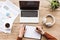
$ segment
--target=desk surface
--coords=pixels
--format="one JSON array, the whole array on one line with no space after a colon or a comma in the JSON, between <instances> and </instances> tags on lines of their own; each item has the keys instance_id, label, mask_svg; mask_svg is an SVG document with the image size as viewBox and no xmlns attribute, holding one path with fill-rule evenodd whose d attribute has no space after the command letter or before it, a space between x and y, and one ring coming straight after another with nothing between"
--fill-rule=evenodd
<instances>
[{"instance_id":1,"label":"desk surface","mask_svg":"<svg viewBox=\"0 0 60 40\"><path fill-rule=\"evenodd\" d=\"M49 7L50 3L46 0L40 0L40 11L39 9L40 13L40 18L39 22L40 20L39 24L44 27L42 28L47 32L51 34L51 35L55 37L59 40L60 40L60 9L59 11L60 8L57 10L53 12L50 10L50 5ZM16 40L17 36L18 38L19 25L20 25L19 20L19 14L18 16L15 20L13 25L12 32L11 34L0 33L0 40ZM42 18L47 14L51 14L55 16L56 20L56 22L54 26L50 28L46 28L42 23ZM19 1L17 0L11 0L12 2L18 6L19 6ZM22 40L36 40L34 39L29 39L25 38ZM39 25L37 24L25 24L28 25ZM42 40L46 40L43 36L42 39ZM50 22L50 19L49 20Z\"/></svg>"}]
</instances>

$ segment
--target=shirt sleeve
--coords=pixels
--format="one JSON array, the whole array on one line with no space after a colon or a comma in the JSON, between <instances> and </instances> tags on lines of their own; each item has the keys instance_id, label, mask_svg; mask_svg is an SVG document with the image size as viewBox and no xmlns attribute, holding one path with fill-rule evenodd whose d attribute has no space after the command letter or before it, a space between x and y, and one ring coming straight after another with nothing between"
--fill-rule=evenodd
<instances>
[{"instance_id":1,"label":"shirt sleeve","mask_svg":"<svg viewBox=\"0 0 60 40\"><path fill-rule=\"evenodd\" d=\"M46 32L45 32L43 36L44 36L48 39L46 40L57 40L57 39Z\"/></svg>"},{"instance_id":2,"label":"shirt sleeve","mask_svg":"<svg viewBox=\"0 0 60 40\"><path fill-rule=\"evenodd\" d=\"M18 37L17 40L22 40L22 38Z\"/></svg>"}]
</instances>

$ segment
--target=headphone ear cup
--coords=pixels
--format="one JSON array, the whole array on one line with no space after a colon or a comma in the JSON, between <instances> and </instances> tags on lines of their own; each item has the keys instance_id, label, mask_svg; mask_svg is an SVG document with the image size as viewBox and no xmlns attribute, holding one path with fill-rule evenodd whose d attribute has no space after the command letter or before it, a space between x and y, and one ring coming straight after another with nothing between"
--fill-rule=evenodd
<instances>
[{"instance_id":1,"label":"headphone ear cup","mask_svg":"<svg viewBox=\"0 0 60 40\"><path fill-rule=\"evenodd\" d=\"M51 22L47 23L46 22L46 26L50 27L51 26Z\"/></svg>"},{"instance_id":2,"label":"headphone ear cup","mask_svg":"<svg viewBox=\"0 0 60 40\"><path fill-rule=\"evenodd\" d=\"M45 25L46 21L46 18L43 18L43 22Z\"/></svg>"}]
</instances>

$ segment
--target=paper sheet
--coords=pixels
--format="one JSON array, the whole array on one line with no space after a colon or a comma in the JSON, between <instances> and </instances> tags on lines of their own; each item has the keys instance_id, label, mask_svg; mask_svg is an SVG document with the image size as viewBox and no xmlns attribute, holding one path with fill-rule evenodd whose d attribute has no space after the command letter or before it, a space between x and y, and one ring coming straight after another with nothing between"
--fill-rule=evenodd
<instances>
[{"instance_id":1,"label":"paper sheet","mask_svg":"<svg viewBox=\"0 0 60 40\"><path fill-rule=\"evenodd\" d=\"M41 39L41 35L40 34L36 32L36 27L32 26L28 26L27 24L26 29L26 31L24 37L30 38Z\"/></svg>"},{"instance_id":2,"label":"paper sheet","mask_svg":"<svg viewBox=\"0 0 60 40\"><path fill-rule=\"evenodd\" d=\"M1 14L0 19L0 31L7 33L10 33L11 31L12 25L15 19L18 15L20 12L20 11L19 7L18 7L11 2L11 1L8 0L2 3L0 3L0 16ZM6 23L10 23L10 28L8 29L6 29L5 25Z\"/></svg>"}]
</instances>

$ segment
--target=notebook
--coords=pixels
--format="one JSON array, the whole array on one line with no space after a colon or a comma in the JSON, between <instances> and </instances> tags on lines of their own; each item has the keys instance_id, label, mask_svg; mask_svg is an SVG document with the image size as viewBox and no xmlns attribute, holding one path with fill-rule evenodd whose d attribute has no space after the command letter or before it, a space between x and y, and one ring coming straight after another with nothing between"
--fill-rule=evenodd
<instances>
[{"instance_id":1,"label":"notebook","mask_svg":"<svg viewBox=\"0 0 60 40\"><path fill-rule=\"evenodd\" d=\"M37 33L36 31L36 27L32 26L28 26L28 24L25 29L26 29L26 31L24 35L24 37L29 38L37 39L41 39L41 34Z\"/></svg>"}]
</instances>

